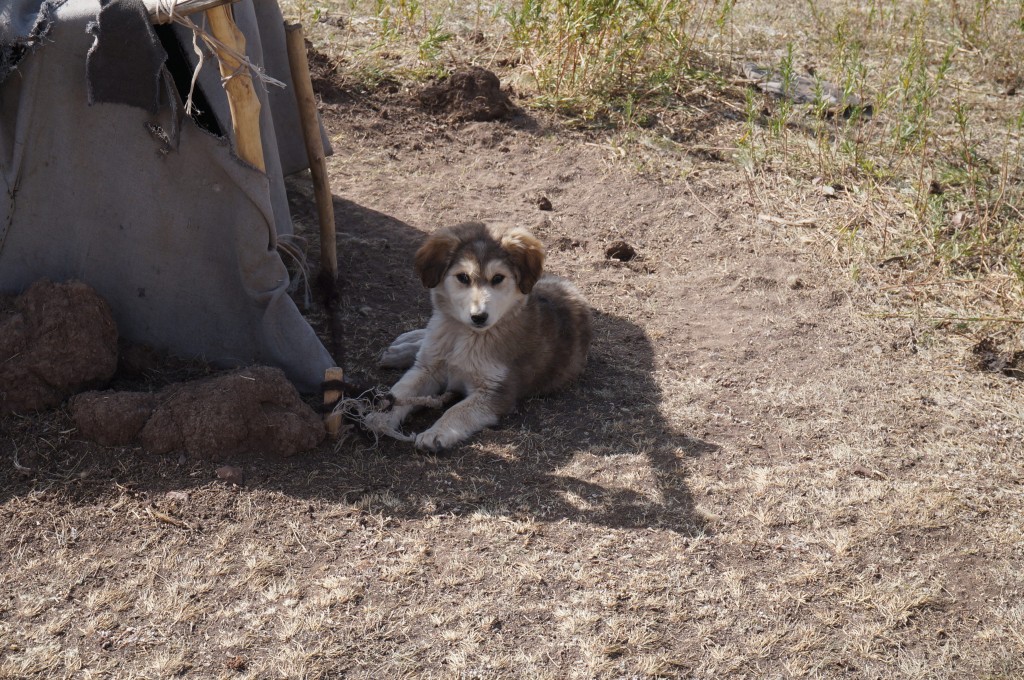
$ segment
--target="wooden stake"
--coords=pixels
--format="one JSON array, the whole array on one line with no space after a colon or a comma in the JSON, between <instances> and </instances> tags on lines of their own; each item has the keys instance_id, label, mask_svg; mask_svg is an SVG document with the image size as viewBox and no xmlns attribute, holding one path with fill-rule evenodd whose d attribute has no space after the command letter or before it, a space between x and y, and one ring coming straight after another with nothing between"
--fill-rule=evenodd
<instances>
[{"instance_id":1,"label":"wooden stake","mask_svg":"<svg viewBox=\"0 0 1024 680\"><path fill-rule=\"evenodd\" d=\"M335 219L333 207L333 197L330 187L315 98L312 86L302 28L299 23L285 23L287 49L291 73L310 169L312 176L320 230L320 277L328 277L331 282L337 281L338 273Z\"/></svg>"},{"instance_id":2,"label":"wooden stake","mask_svg":"<svg viewBox=\"0 0 1024 680\"><path fill-rule=\"evenodd\" d=\"M242 64L228 50L218 49L217 54L220 70L229 103L237 156L265 173L265 164L261 137L259 116L261 107L247 67ZM234 22L230 5L221 5L206 11L211 33L216 39L239 55L245 55L245 38Z\"/></svg>"},{"instance_id":3,"label":"wooden stake","mask_svg":"<svg viewBox=\"0 0 1024 680\"><path fill-rule=\"evenodd\" d=\"M329 412L324 414L324 423L328 436L335 439L339 436L342 425L342 413ZM339 401L342 397L342 392L339 387L338 389L333 389L325 390L323 394L323 403L325 407L331 407ZM340 384L343 381L344 375L343 369L338 367L332 367L325 370L324 383L336 382Z\"/></svg>"}]
</instances>

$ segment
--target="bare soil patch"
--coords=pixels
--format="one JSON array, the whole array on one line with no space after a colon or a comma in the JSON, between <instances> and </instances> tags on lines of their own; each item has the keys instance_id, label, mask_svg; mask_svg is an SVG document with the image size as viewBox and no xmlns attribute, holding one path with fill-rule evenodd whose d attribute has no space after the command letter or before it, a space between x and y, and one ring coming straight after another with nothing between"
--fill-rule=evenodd
<instances>
[{"instance_id":1,"label":"bare soil patch","mask_svg":"<svg viewBox=\"0 0 1024 680\"><path fill-rule=\"evenodd\" d=\"M0 570L0 675L11 677L126 673L196 677L950 677L1015 677L1024 673L1022 504L1022 381L969 366L970 339L938 334L927 322L864 313L884 291L875 275L853 278L839 266L833 236L788 214L787 205L829 218L861 209L855 196L825 197L817 186L758 178L706 151L720 137L741 134L727 107L704 121L700 146L649 147L626 157L608 135L564 129L556 119L526 111L492 122L459 121L423 108L416 87L351 88L339 78L323 95L323 114L336 153L330 162L344 281L338 324L317 306L307 312L330 346L332 326L344 326L348 374L361 382L391 384L400 374L376 369L376 357L396 335L426 323L429 298L411 270L412 255L428 230L465 220L496 218L529 226L548 246L548 270L574 280L596 309L593 357L581 382L559 395L528 401L502 423L446 457L418 457L407 444L352 439L283 461L228 451L222 461L240 469L222 479L214 462L87 442L66 410L0 420L0 549L12 557ZM292 208L301 232L317 233L308 182L292 181ZM635 249L629 262L607 257L618 241Z\"/></svg>"}]
</instances>

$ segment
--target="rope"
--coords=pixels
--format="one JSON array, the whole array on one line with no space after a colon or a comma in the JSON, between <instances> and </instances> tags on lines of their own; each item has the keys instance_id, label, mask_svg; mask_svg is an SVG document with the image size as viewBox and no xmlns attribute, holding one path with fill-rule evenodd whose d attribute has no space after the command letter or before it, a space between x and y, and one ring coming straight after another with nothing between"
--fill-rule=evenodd
<instances>
[{"instance_id":1,"label":"rope","mask_svg":"<svg viewBox=\"0 0 1024 680\"><path fill-rule=\"evenodd\" d=\"M199 44L200 39L209 50L217 54L223 52L239 63L234 72L222 77L222 85L247 71L252 77L265 85L271 85L284 88L286 84L268 75L245 55L226 45L186 16L176 13L177 6L188 0L157 0L155 15L158 22L165 23L173 22L191 30L193 34L193 49L197 56L197 63L194 70L185 107L186 113L193 115L193 96L200 72L205 62L205 52ZM166 15L167 22L160 21Z\"/></svg>"},{"instance_id":2,"label":"rope","mask_svg":"<svg viewBox=\"0 0 1024 680\"><path fill-rule=\"evenodd\" d=\"M357 397L342 397L332 409L332 413L340 413L344 419L356 423L374 437L374 446L378 444L380 436L386 436L404 442L415 442L415 434L405 434L390 426L388 410L378 410L375 404L391 403L390 409L400 406L409 406L417 408L441 409L454 398L455 393L449 392L434 396L414 397L396 400L382 386L365 391Z\"/></svg>"}]
</instances>

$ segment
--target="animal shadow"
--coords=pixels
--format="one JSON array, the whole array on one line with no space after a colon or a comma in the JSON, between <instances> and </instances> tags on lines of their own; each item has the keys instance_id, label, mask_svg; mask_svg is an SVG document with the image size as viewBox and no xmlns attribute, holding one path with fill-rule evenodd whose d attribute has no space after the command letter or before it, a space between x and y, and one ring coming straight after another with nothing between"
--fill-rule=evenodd
<instances>
[{"instance_id":1,"label":"animal shadow","mask_svg":"<svg viewBox=\"0 0 1024 680\"><path fill-rule=\"evenodd\" d=\"M348 479L345 500L372 506L373 499L387 495L389 513L412 516L435 513L496 512L548 520L569 519L619 527L662 527L689 534L709 531L696 512L686 482L687 459L715 452L718 447L679 431L663 417L661 388L655 378L655 349L643 329L627 319L595 310L593 342L585 374L573 386L548 396L523 401L515 413L456 448L436 457L416 453L410 443L354 437L342 444L333 462ZM424 326L430 314L429 296L412 271L413 254L426 235L405 223L351 202L335 199L342 234L340 256L346 271L343 311L349 374L361 383L391 386L403 372L376 368L377 357L399 333ZM421 432L441 415L438 410L418 412L407 422L406 431ZM587 282L576 280L585 293ZM573 279L572 272L557 272Z\"/></svg>"}]
</instances>

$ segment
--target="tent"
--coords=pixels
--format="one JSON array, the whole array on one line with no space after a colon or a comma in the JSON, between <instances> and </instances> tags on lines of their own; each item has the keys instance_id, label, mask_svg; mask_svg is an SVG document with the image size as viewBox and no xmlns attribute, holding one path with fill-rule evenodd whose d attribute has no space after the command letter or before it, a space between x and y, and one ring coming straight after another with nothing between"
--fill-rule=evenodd
<instances>
[{"instance_id":1,"label":"tent","mask_svg":"<svg viewBox=\"0 0 1024 680\"><path fill-rule=\"evenodd\" d=\"M33 0L0 0L0 293L17 294L39 279L85 281L111 305L121 336L185 358L200 358L222 367L261 363L281 367L301 391L314 391L334 361L288 295L289 273L277 250L278 239L293 234L283 177L307 166L287 59L282 18L275 0L243 0L233 5L234 20L246 39L245 55L269 77L285 83L282 89L255 79L265 172L240 159L234 149L229 105L212 53L196 56L192 31L175 24L154 28L142 0ZM190 92L199 112L191 116L183 109ZM199 63L196 87L191 79Z\"/></svg>"}]
</instances>

